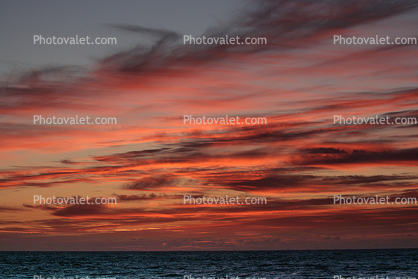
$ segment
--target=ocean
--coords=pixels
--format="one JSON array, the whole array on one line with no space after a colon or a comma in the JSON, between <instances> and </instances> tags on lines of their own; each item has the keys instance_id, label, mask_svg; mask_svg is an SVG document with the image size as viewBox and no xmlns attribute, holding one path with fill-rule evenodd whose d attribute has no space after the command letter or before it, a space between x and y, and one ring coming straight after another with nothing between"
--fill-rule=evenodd
<instances>
[{"instance_id":1,"label":"ocean","mask_svg":"<svg viewBox=\"0 0 418 279\"><path fill-rule=\"evenodd\" d=\"M242 279L251 278L325 278L341 279L348 278L418 278L418 249L390 249L388 250L330 250L308 251L259 251L191 252L0 252L0 278L29 278L33 279L84 278L88 279L103 278L139 278L179 278L188 279L219 278L230 279L238 277Z\"/></svg>"}]
</instances>

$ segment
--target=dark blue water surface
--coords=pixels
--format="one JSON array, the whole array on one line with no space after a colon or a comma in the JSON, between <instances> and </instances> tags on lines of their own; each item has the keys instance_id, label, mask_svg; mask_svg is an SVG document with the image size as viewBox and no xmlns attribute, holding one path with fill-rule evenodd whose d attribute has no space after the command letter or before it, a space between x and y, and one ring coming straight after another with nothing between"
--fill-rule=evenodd
<instances>
[{"instance_id":1,"label":"dark blue water surface","mask_svg":"<svg viewBox=\"0 0 418 279\"><path fill-rule=\"evenodd\" d=\"M183 278L188 279L202 277L228 278L239 276L239 278L334 278L339 274L342 278L353 277L393 277L418 278L418 249L400 249L398 250L334 250L312 251L249 251L219 252L0 252L0 278L54 278L91 278Z\"/></svg>"}]
</instances>

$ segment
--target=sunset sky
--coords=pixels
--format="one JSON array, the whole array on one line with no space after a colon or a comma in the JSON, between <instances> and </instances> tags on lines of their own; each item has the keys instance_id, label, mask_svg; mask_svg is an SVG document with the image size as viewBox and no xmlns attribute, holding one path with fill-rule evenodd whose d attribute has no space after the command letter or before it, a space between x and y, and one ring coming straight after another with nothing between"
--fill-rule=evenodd
<instances>
[{"instance_id":1,"label":"sunset sky","mask_svg":"<svg viewBox=\"0 0 418 279\"><path fill-rule=\"evenodd\" d=\"M365 37L417 37L418 2L414 0L375 0L179 1L104 1L0 0L0 250L134 250L254 250L373 248L418 248L418 205L334 205L333 195L365 197L418 197L418 125L334 125L334 114L346 117L418 117L418 45L341 45L333 43L334 35ZM214 196L265 197L269 203L257 205L183 205L183 195ZM33 35L65 37L69 36L116 37L118 45L33 45ZM267 45L183 45L183 35L214 37L236 36L267 38ZM33 125L34 114L45 117L116 117L117 125ZM46 197L116 197L117 205L38 205L33 202L34 194ZM266 117L267 125L192 125L183 123L184 114L196 117Z\"/></svg>"}]
</instances>

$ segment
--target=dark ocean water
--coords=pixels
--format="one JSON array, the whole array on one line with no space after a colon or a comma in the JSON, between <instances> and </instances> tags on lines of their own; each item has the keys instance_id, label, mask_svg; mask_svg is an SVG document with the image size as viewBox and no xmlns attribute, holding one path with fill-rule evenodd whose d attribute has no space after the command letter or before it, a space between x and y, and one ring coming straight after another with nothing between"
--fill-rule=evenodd
<instances>
[{"instance_id":1,"label":"dark ocean water","mask_svg":"<svg viewBox=\"0 0 418 279\"><path fill-rule=\"evenodd\" d=\"M105 278L184 278L188 279L200 277L221 277L258 278L332 278L336 275L340 275L344 278L351 277L393 277L418 278L418 249L401 249L399 250L348 250L302 251L267 251L223 252L0 252L0 278L31 278L35 279L52 277L68 279L72 277Z\"/></svg>"}]
</instances>

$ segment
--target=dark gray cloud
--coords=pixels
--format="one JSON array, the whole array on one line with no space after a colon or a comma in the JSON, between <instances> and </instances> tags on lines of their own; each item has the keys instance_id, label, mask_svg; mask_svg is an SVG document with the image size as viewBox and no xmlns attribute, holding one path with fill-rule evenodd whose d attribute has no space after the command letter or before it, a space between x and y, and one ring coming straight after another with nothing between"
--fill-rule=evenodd
<instances>
[{"instance_id":1,"label":"dark gray cloud","mask_svg":"<svg viewBox=\"0 0 418 279\"><path fill-rule=\"evenodd\" d=\"M352 151L347 151L338 149L334 149L332 154L329 147L325 151L322 149L311 149L300 151L304 154L300 156L301 157L293 162L297 165L317 165L326 164L330 165L341 164L359 164L376 163L397 165L406 163L417 162L418 160L418 148L391 150L373 151L356 149Z\"/></svg>"},{"instance_id":2,"label":"dark gray cloud","mask_svg":"<svg viewBox=\"0 0 418 279\"><path fill-rule=\"evenodd\" d=\"M124 189L135 190L150 190L163 189L167 187L171 187L180 185L182 183L183 179L175 176L166 174L167 175L162 175L154 176L143 178L134 182L130 183L127 184L123 186Z\"/></svg>"},{"instance_id":3,"label":"dark gray cloud","mask_svg":"<svg viewBox=\"0 0 418 279\"><path fill-rule=\"evenodd\" d=\"M303 47L320 39L322 35L331 30L342 29L392 16L414 8L418 5L414 0L399 0L395 1L375 0L368 1L352 0L345 1L335 0L321 0L317 1L299 0L281 0L277 1L252 1L246 10L226 24L208 30L201 36L212 37L239 36L240 38L255 37L265 37L269 44L261 45L230 44L224 45L217 44L207 45L185 45L175 40L180 38L177 33L168 31L129 25L115 25L114 27L127 31L151 34L162 38L147 50L137 47L133 49L113 55L103 60L102 65L102 70L132 73L166 72L175 67L177 71L183 67L183 70L189 66L196 66L202 63L229 58L233 58L235 54L252 53L267 50L280 49L284 50L299 47Z\"/></svg>"}]
</instances>

